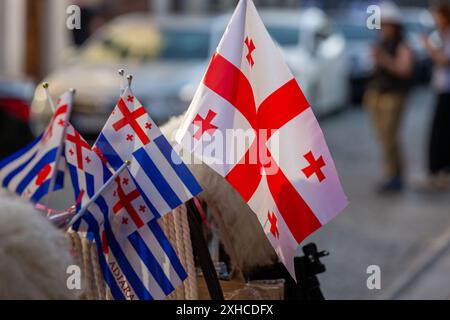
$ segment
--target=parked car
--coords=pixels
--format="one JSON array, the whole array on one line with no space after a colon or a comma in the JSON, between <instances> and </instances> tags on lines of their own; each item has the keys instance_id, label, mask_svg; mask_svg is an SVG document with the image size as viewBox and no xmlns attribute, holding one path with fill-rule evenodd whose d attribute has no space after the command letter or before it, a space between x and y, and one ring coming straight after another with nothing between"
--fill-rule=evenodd
<instances>
[{"instance_id":1,"label":"parked car","mask_svg":"<svg viewBox=\"0 0 450 320\"><path fill-rule=\"evenodd\" d=\"M44 81L49 82L51 94L55 97L71 86L77 89L72 117L72 122L85 135L95 137L100 131L118 98L120 79L117 72L119 68L125 69L127 73L133 74L133 91L157 123L163 123L173 115L179 114L186 110L188 104L184 92L189 91L186 86L200 81L210 55L210 29L211 19L203 17L175 17L155 18L146 14L129 14L117 18L104 26L89 39L86 44L72 54L61 67L47 76ZM50 114L43 89L37 87L32 106L32 116L34 127L37 131L42 130Z\"/></svg>"},{"instance_id":2,"label":"parked car","mask_svg":"<svg viewBox=\"0 0 450 320\"><path fill-rule=\"evenodd\" d=\"M265 9L258 11L269 33L273 39L280 47L285 59L302 90L317 115L322 116L336 111L346 106L348 102L348 85L347 80L349 76L347 62L344 37L334 31L327 15L320 9L314 7L302 10L276 9ZM224 29L231 16L226 15L216 21L216 29Z\"/></svg>"},{"instance_id":3,"label":"parked car","mask_svg":"<svg viewBox=\"0 0 450 320\"><path fill-rule=\"evenodd\" d=\"M72 119L75 126L85 135L95 137L99 132L115 104L119 94L119 81L117 70L121 68L134 75L133 91L157 123L163 123L172 116L186 111L205 70L209 60L217 45L229 19L230 15L218 17L200 17L178 16L155 17L145 14L129 14L117 18L101 28L82 48L74 52L60 68L43 79L50 84L50 90L53 96L61 94L63 90L72 87L77 89ZM287 60L299 82L307 98L319 114L331 111L344 105L346 100L345 73L343 39L331 33L324 33L327 20L322 11L295 13L287 11L263 11L262 16L274 38L280 43ZM37 132L42 131L50 115L43 88L37 87L32 107L33 126Z\"/></svg>"}]
</instances>

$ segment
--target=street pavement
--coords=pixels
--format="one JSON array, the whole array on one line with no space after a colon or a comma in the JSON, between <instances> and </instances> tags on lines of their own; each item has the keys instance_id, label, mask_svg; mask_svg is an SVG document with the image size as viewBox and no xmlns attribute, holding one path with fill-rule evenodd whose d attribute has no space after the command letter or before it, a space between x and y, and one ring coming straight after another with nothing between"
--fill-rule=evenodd
<instances>
[{"instance_id":1,"label":"street pavement","mask_svg":"<svg viewBox=\"0 0 450 320\"><path fill-rule=\"evenodd\" d=\"M360 107L348 111L322 121L321 125L333 156L345 190L350 200L350 206L331 222L305 240L303 244L314 241L321 250L328 250L331 255L322 259L328 270L319 276L323 293L327 299L450 299L450 249L447 244L450 238L450 193L424 194L413 190L410 182L403 193L393 196L380 196L374 191L382 176L379 150L367 115ZM433 108L433 96L427 88L420 88L411 93L402 128L401 139L407 167L407 181L425 174L427 144ZM369 265L378 265L381 270L381 290L368 290L366 283L368 276L366 270Z\"/></svg>"}]
</instances>

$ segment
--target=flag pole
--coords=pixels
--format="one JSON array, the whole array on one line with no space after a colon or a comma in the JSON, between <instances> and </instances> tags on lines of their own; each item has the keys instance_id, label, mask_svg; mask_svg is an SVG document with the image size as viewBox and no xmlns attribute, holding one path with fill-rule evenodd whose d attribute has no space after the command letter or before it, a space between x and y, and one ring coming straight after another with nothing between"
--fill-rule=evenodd
<instances>
[{"instance_id":1,"label":"flag pole","mask_svg":"<svg viewBox=\"0 0 450 320\"><path fill-rule=\"evenodd\" d=\"M124 82L125 84L125 79L124 75L125 73L124 69L120 69L119 68L118 73L120 76L120 95L122 95L125 90L125 87Z\"/></svg>"},{"instance_id":2,"label":"flag pole","mask_svg":"<svg viewBox=\"0 0 450 320\"><path fill-rule=\"evenodd\" d=\"M46 202L46 207L48 207L50 198L50 196L53 190L55 185L58 172L59 164L64 146L67 129L67 125L69 121L72 109L74 98L74 97L76 90L72 88L71 90L70 88L70 94L69 103L68 103L66 116L64 120L63 132L62 133L56 154L55 165L50 182L49 186L47 199Z\"/></svg>"},{"instance_id":3,"label":"flag pole","mask_svg":"<svg viewBox=\"0 0 450 320\"><path fill-rule=\"evenodd\" d=\"M56 106L50 94L49 89L49 84L48 82L44 82L42 85L44 89L46 96L47 99L52 110L52 112L55 112L56 108Z\"/></svg>"},{"instance_id":4,"label":"flag pole","mask_svg":"<svg viewBox=\"0 0 450 320\"><path fill-rule=\"evenodd\" d=\"M94 203L98 198L112 182L114 182L117 177L129 166L131 162L127 159L121 166L106 182L89 200L81 209L71 220L67 225L66 227L67 229L71 227L75 222L85 214L90 205Z\"/></svg>"}]
</instances>

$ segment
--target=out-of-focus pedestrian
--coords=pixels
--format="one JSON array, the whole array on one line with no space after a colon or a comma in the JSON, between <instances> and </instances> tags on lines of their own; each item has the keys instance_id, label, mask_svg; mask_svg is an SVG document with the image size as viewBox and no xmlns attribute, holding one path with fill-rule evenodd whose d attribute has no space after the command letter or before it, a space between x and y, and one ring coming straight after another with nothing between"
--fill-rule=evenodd
<instances>
[{"instance_id":1,"label":"out-of-focus pedestrian","mask_svg":"<svg viewBox=\"0 0 450 320\"><path fill-rule=\"evenodd\" d=\"M363 98L363 104L368 111L374 126L381 148L384 163L385 179L377 190L381 193L388 193L403 190L403 161L399 144L398 134L405 104L411 81L413 69L413 54L405 39L401 19L401 13L395 4L388 2L380 3L381 15L381 27L378 40L373 47L374 70Z\"/></svg>"},{"instance_id":2,"label":"out-of-focus pedestrian","mask_svg":"<svg viewBox=\"0 0 450 320\"><path fill-rule=\"evenodd\" d=\"M441 45L437 45L426 35L423 36L423 41L426 48L435 65L433 73L432 85L436 95L436 105L431 130L429 146L429 157L428 162L429 177L422 186L435 190L446 189L450 186L450 86L450 4L446 0L432 6L431 11L435 20L441 39Z\"/></svg>"}]
</instances>

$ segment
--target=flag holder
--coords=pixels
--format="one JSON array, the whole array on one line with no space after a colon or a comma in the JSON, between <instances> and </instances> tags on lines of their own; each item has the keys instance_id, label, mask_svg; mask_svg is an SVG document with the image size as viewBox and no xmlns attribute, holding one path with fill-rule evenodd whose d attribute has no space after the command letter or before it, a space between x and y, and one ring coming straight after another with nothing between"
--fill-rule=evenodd
<instances>
[{"instance_id":1,"label":"flag holder","mask_svg":"<svg viewBox=\"0 0 450 320\"><path fill-rule=\"evenodd\" d=\"M224 300L224 296L217 274L215 267L210 254L198 220L200 216L199 211L195 204L193 199L190 199L186 204L191 238L194 254L196 254L208 289L209 294L212 300Z\"/></svg>"}]
</instances>

